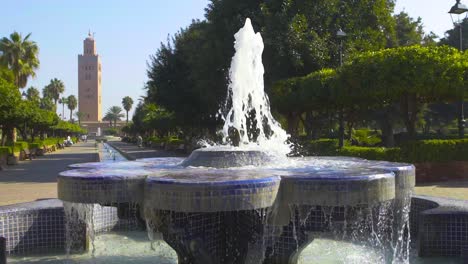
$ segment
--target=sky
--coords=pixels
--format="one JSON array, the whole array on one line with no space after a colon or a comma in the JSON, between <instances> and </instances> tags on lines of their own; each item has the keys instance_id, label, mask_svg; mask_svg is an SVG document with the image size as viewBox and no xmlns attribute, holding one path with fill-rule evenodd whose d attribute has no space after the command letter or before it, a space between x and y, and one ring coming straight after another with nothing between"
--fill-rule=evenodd
<instances>
[{"instance_id":1,"label":"sky","mask_svg":"<svg viewBox=\"0 0 468 264\"><path fill-rule=\"evenodd\" d=\"M178 0L174 1L160 0L82 0L78 1L48 0L18 0L12 1L0 0L2 11L2 21L0 25L0 37L9 36L14 30L24 34L32 33L30 39L36 41L40 49L39 58L41 64L36 77L29 80L27 87L34 86L40 90L54 78L61 79L65 85L65 96L78 93L77 55L83 53L83 42L89 30L94 33L98 53L102 63L102 92L103 114L113 105L121 106L121 99L126 96L132 97L136 105L140 96L145 94L143 87L146 80L147 63L150 55L155 54L161 42L166 42L168 36L189 25L192 19L203 19L208 0ZM421 17L426 31L435 33L442 38L445 31L453 27L448 11L456 0L397 0L395 12L405 11L413 17ZM61 106L57 112L61 113Z\"/></svg>"},{"instance_id":2,"label":"sky","mask_svg":"<svg viewBox=\"0 0 468 264\"><path fill-rule=\"evenodd\" d=\"M147 61L150 55L155 54L161 42L166 42L168 34L174 35L180 28L189 25L194 18L204 19L204 8L208 5L208 0L178 0L174 1L160 0L98 0L65 1L61 0L16 0L12 1L0 0L2 12L0 27L0 37L8 36L15 30L25 35L32 32L30 39L36 41L40 49L39 54L40 66L35 78L28 81L27 87L34 86L40 90L49 83L52 78L57 78L63 81L65 85L65 95L78 95L78 54L83 54L83 41L87 36L89 30L95 33L96 49L101 58L102 68L102 107L103 114L112 106L116 105L121 106L122 97L129 96L133 98L135 106L141 96L145 94L143 88L146 78ZM69 114L65 106L65 116L69 118ZM62 112L59 106L58 114Z\"/></svg>"}]
</instances>

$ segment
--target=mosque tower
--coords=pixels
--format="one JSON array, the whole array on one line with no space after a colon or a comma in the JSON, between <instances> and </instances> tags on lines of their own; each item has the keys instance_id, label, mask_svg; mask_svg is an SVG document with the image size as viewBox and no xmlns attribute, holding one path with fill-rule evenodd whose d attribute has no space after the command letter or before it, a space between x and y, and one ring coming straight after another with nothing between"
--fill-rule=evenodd
<instances>
[{"instance_id":1,"label":"mosque tower","mask_svg":"<svg viewBox=\"0 0 468 264\"><path fill-rule=\"evenodd\" d=\"M78 55L78 100L79 102L78 111L83 113L82 121L100 122L102 119L101 94L101 63L99 55L96 52L96 46L94 36L89 32L87 37L83 42L83 54Z\"/></svg>"}]
</instances>

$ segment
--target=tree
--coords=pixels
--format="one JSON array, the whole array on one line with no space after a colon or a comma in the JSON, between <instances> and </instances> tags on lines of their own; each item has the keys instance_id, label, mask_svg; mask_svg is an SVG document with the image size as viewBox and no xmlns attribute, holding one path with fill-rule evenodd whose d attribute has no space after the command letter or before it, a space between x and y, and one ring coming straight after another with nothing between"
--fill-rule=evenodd
<instances>
[{"instance_id":1,"label":"tree","mask_svg":"<svg viewBox=\"0 0 468 264\"><path fill-rule=\"evenodd\" d=\"M264 16L264 26L262 32L265 45L264 58L266 83L268 84L280 79L290 78L296 76L302 76L324 68L335 68L339 63L339 42L336 36L336 32L341 29L347 33L348 37L344 44L344 49L347 56L359 51L378 50L393 45L395 37L394 20L392 14L394 5L393 1L386 0L362 1L321 0L313 1L304 0L292 1L281 1L266 1L262 6L262 12Z\"/></svg>"},{"instance_id":2,"label":"tree","mask_svg":"<svg viewBox=\"0 0 468 264\"><path fill-rule=\"evenodd\" d=\"M415 20L408 15L407 13L403 11L393 17L395 17L396 27L395 26L396 32L396 42L397 46L409 46L418 44L422 44L425 35L423 29L422 21L420 17Z\"/></svg>"},{"instance_id":3,"label":"tree","mask_svg":"<svg viewBox=\"0 0 468 264\"><path fill-rule=\"evenodd\" d=\"M31 87L28 88L26 92L26 98L30 101L34 103L38 106L40 105L40 99L41 101L40 94L39 90L31 86Z\"/></svg>"},{"instance_id":4,"label":"tree","mask_svg":"<svg viewBox=\"0 0 468 264\"><path fill-rule=\"evenodd\" d=\"M441 39L440 38L439 44L442 45L447 45L453 47L457 49L460 49L460 25L462 29L462 50L464 51L468 49L468 38L463 36L468 36L468 18L465 18L461 23L453 26L455 27L445 32L445 37Z\"/></svg>"},{"instance_id":5,"label":"tree","mask_svg":"<svg viewBox=\"0 0 468 264\"><path fill-rule=\"evenodd\" d=\"M75 111L75 116L77 119L80 126L81 124L81 120L85 117L85 113L83 112L77 111L76 113Z\"/></svg>"},{"instance_id":6,"label":"tree","mask_svg":"<svg viewBox=\"0 0 468 264\"><path fill-rule=\"evenodd\" d=\"M2 128L2 140L1 145L4 146L7 140L13 143L15 139L14 130L15 127L18 123L18 117L21 113L21 110L19 106L21 103L21 95L17 87L12 83L8 82L0 77L0 124Z\"/></svg>"},{"instance_id":7,"label":"tree","mask_svg":"<svg viewBox=\"0 0 468 264\"><path fill-rule=\"evenodd\" d=\"M60 104L62 104L62 119L65 119L64 110L64 108L65 104L69 104L68 103L67 97L63 97L59 99L58 102ZM71 119L70 120L71 122Z\"/></svg>"},{"instance_id":8,"label":"tree","mask_svg":"<svg viewBox=\"0 0 468 264\"><path fill-rule=\"evenodd\" d=\"M128 113L131 109L133 104L133 99L131 97L127 96L122 99L122 105L126 112L126 123L128 123Z\"/></svg>"},{"instance_id":9,"label":"tree","mask_svg":"<svg viewBox=\"0 0 468 264\"><path fill-rule=\"evenodd\" d=\"M34 41L28 40L32 33L30 33L23 38L21 34L17 32L13 32L10 36L10 38L3 37L0 41L0 62L7 66L13 72L14 78L14 83L18 89L26 86L28 77L35 77L35 71L39 66L38 54L39 50L37 45Z\"/></svg>"},{"instance_id":10,"label":"tree","mask_svg":"<svg viewBox=\"0 0 468 264\"><path fill-rule=\"evenodd\" d=\"M72 121L73 112L74 108L75 110L77 106L77 100L75 96L73 95L69 95L71 96L68 96L67 100L68 104L68 108L70 111L70 121Z\"/></svg>"},{"instance_id":11,"label":"tree","mask_svg":"<svg viewBox=\"0 0 468 264\"><path fill-rule=\"evenodd\" d=\"M114 124L114 127L116 127L116 122L121 120L121 118L125 116L122 112L122 108L118 106L112 106L107 112L105 116L105 118L112 122L113 120Z\"/></svg>"},{"instance_id":12,"label":"tree","mask_svg":"<svg viewBox=\"0 0 468 264\"><path fill-rule=\"evenodd\" d=\"M57 103L59 99L61 94L64 92L65 88L65 87L62 81L56 78L52 79L51 78L50 84L45 87L43 93L45 94L42 96L47 97L49 97L54 100L54 103L57 107Z\"/></svg>"},{"instance_id":13,"label":"tree","mask_svg":"<svg viewBox=\"0 0 468 264\"><path fill-rule=\"evenodd\" d=\"M365 105L379 111L383 110L386 114L381 116L380 120L383 124L382 133L390 137L391 129L391 115L395 113L395 105L399 110L399 114L410 138L414 138L416 131L416 124L425 104L433 102L452 102L465 96L464 88L467 84L466 74L468 67L468 63L461 53L455 49L446 46L436 47L409 46L372 52L366 52L353 57L344 65L339 74L341 94L345 94L350 103Z\"/></svg>"}]
</instances>

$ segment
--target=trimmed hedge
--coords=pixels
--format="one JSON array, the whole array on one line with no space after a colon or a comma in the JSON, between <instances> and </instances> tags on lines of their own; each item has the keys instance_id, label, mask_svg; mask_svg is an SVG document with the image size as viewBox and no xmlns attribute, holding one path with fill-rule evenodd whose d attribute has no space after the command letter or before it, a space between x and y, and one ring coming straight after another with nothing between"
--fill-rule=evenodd
<instances>
[{"instance_id":1,"label":"trimmed hedge","mask_svg":"<svg viewBox=\"0 0 468 264\"><path fill-rule=\"evenodd\" d=\"M341 149L338 148L337 140L331 139L323 139L309 142L307 149L309 155L319 155L328 156L333 155L358 157L373 160L378 160L397 161L413 163L430 162L463 161L468 159L468 139L446 140L423 140L410 142L406 143L398 148L368 147L350 146L346 146Z\"/></svg>"},{"instance_id":2,"label":"trimmed hedge","mask_svg":"<svg viewBox=\"0 0 468 264\"><path fill-rule=\"evenodd\" d=\"M349 156L362 158L372 160L377 160L398 161L402 161L401 152L401 148L394 148L372 147L345 146L345 147L337 151L337 155L342 156Z\"/></svg>"},{"instance_id":3,"label":"trimmed hedge","mask_svg":"<svg viewBox=\"0 0 468 264\"><path fill-rule=\"evenodd\" d=\"M0 145L0 156L7 154L5 155L7 155L11 153L11 147L1 147Z\"/></svg>"},{"instance_id":4,"label":"trimmed hedge","mask_svg":"<svg viewBox=\"0 0 468 264\"><path fill-rule=\"evenodd\" d=\"M319 155L322 156L332 156L337 155L338 146L338 142L339 143L337 139L317 139L319 140L315 140L309 141L309 142L305 147L306 150L309 155L313 155L315 156Z\"/></svg>"},{"instance_id":5,"label":"trimmed hedge","mask_svg":"<svg viewBox=\"0 0 468 264\"><path fill-rule=\"evenodd\" d=\"M162 138L156 137L148 137L143 140L146 143L150 143L159 144L163 143L173 145L179 145L184 143L184 141L183 140L176 137L166 137Z\"/></svg>"},{"instance_id":6,"label":"trimmed hedge","mask_svg":"<svg viewBox=\"0 0 468 264\"><path fill-rule=\"evenodd\" d=\"M403 160L410 162L434 162L455 161L459 161L468 160L468 139L459 139L457 140L428 140L416 141L407 143L401 147L402 155Z\"/></svg>"}]
</instances>

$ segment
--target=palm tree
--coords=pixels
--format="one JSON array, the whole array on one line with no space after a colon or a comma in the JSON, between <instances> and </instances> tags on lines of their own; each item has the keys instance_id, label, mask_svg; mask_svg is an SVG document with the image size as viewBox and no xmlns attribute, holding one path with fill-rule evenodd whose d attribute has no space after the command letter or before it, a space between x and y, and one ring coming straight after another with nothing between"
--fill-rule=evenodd
<instances>
[{"instance_id":1,"label":"palm tree","mask_svg":"<svg viewBox=\"0 0 468 264\"><path fill-rule=\"evenodd\" d=\"M126 112L126 122L128 125L128 113L131 109L133 104L133 99L131 97L127 96L122 99L122 105Z\"/></svg>"},{"instance_id":2,"label":"palm tree","mask_svg":"<svg viewBox=\"0 0 468 264\"><path fill-rule=\"evenodd\" d=\"M116 123L118 119L120 121L121 118L125 116L122 112L122 108L118 106L112 106L108 111L106 114L105 119L106 117L110 119L110 121L114 121L114 127L116 127Z\"/></svg>"},{"instance_id":3,"label":"palm tree","mask_svg":"<svg viewBox=\"0 0 468 264\"><path fill-rule=\"evenodd\" d=\"M56 78L53 79L51 79L50 84L45 87L44 96L46 96L46 95L54 100L55 105L57 105L57 102L60 97L60 94L64 93L65 87L62 81Z\"/></svg>"},{"instance_id":4,"label":"palm tree","mask_svg":"<svg viewBox=\"0 0 468 264\"><path fill-rule=\"evenodd\" d=\"M58 103L61 104L62 104L62 119L65 119L64 112L64 108L65 104L69 104L68 103L67 97L63 97L59 99Z\"/></svg>"},{"instance_id":5,"label":"palm tree","mask_svg":"<svg viewBox=\"0 0 468 264\"><path fill-rule=\"evenodd\" d=\"M41 104L40 103L41 97L40 99L40 94L39 90L32 86L28 88L26 92L26 98L30 101L36 104L37 105Z\"/></svg>"},{"instance_id":6,"label":"palm tree","mask_svg":"<svg viewBox=\"0 0 468 264\"><path fill-rule=\"evenodd\" d=\"M70 122L72 119L72 114L74 109L76 109L77 105L77 100L75 96L74 95L70 95L67 99L68 104L68 108L70 111Z\"/></svg>"},{"instance_id":7,"label":"palm tree","mask_svg":"<svg viewBox=\"0 0 468 264\"><path fill-rule=\"evenodd\" d=\"M10 38L3 37L0 41L0 63L4 64L13 72L15 85L19 88L23 88L27 85L27 80L30 76L35 77L35 71L39 66L39 61L38 57L39 49L37 45L34 41L28 40L32 33L30 33L23 38L21 34L17 32L13 32L10 36Z\"/></svg>"},{"instance_id":8,"label":"palm tree","mask_svg":"<svg viewBox=\"0 0 468 264\"><path fill-rule=\"evenodd\" d=\"M105 121L109 121L110 123L110 127L112 127L112 120L113 122L112 118L112 114L108 112L107 112L103 118L102 120Z\"/></svg>"},{"instance_id":9,"label":"palm tree","mask_svg":"<svg viewBox=\"0 0 468 264\"><path fill-rule=\"evenodd\" d=\"M85 113L83 112L77 111L79 112L75 112L75 115L78 121L79 125L81 125L81 121L83 117L84 119Z\"/></svg>"}]
</instances>

